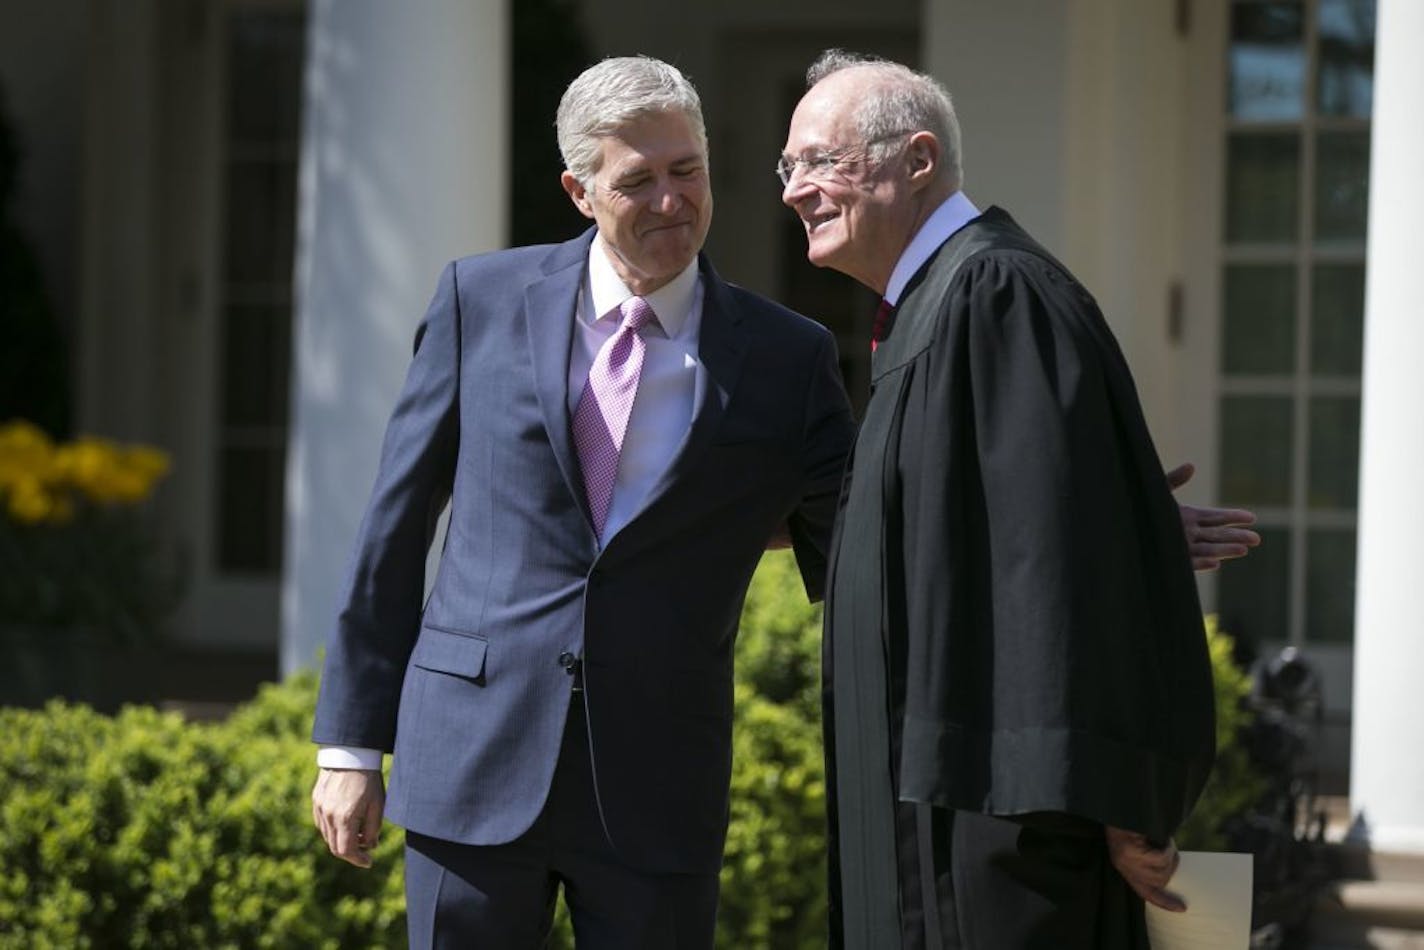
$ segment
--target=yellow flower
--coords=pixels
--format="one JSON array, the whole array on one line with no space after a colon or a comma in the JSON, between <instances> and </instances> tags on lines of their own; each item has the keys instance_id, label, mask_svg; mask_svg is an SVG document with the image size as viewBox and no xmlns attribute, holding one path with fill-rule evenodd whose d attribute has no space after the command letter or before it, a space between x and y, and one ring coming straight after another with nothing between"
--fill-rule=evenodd
<instances>
[{"instance_id":1,"label":"yellow flower","mask_svg":"<svg viewBox=\"0 0 1424 950\"><path fill-rule=\"evenodd\" d=\"M111 440L85 436L58 447L38 428L22 420L0 426L0 501L7 494L10 516L26 523L69 520L81 499L100 504L135 504L147 497L169 468L169 456L159 449L142 445L121 446Z\"/></svg>"},{"instance_id":2,"label":"yellow flower","mask_svg":"<svg viewBox=\"0 0 1424 950\"><path fill-rule=\"evenodd\" d=\"M0 426L0 490L14 490L20 483L35 480L48 481L53 466L54 450L53 443L43 431L23 420L17 420Z\"/></svg>"},{"instance_id":3,"label":"yellow flower","mask_svg":"<svg viewBox=\"0 0 1424 950\"><path fill-rule=\"evenodd\" d=\"M17 482L10 487L8 508L11 516L20 523L32 525L41 523L50 518L54 510L54 499L37 480L30 479Z\"/></svg>"}]
</instances>

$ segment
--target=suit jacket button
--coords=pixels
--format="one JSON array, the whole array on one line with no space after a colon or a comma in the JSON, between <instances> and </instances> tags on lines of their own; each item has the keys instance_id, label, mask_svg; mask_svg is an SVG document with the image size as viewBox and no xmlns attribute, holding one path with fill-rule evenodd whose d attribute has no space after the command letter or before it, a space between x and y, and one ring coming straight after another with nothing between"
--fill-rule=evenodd
<instances>
[{"instance_id":1,"label":"suit jacket button","mask_svg":"<svg viewBox=\"0 0 1424 950\"><path fill-rule=\"evenodd\" d=\"M558 660L560 666L571 675L577 662L575 656L571 652L565 651L559 655Z\"/></svg>"}]
</instances>

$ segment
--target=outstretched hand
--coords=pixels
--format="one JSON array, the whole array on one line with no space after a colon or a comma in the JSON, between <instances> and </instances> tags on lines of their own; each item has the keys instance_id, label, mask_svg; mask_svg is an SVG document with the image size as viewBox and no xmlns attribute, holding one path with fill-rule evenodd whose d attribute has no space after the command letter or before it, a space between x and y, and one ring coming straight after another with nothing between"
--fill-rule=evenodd
<instances>
[{"instance_id":1,"label":"outstretched hand","mask_svg":"<svg viewBox=\"0 0 1424 950\"><path fill-rule=\"evenodd\" d=\"M1110 862L1137 895L1148 903L1169 911L1181 912L1187 909L1181 897L1166 890L1167 885L1175 872L1181 858L1174 843L1170 841L1161 848L1152 846L1144 834L1104 825Z\"/></svg>"},{"instance_id":2,"label":"outstretched hand","mask_svg":"<svg viewBox=\"0 0 1424 950\"><path fill-rule=\"evenodd\" d=\"M1255 523L1255 514L1249 510L1202 507L1179 503L1179 509L1193 568L1196 572L1216 570L1223 561L1244 556L1261 541L1259 534L1247 527ZM1194 475L1195 469L1191 463L1184 463L1165 474L1168 484L1173 492L1187 483Z\"/></svg>"}]
</instances>

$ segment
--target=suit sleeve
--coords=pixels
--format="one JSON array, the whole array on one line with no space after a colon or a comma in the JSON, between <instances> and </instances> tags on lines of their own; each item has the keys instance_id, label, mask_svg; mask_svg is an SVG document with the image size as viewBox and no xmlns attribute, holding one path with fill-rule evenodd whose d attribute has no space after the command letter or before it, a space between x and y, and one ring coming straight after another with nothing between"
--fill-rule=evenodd
<instances>
[{"instance_id":1,"label":"suit sleeve","mask_svg":"<svg viewBox=\"0 0 1424 950\"><path fill-rule=\"evenodd\" d=\"M417 334L412 362L384 436L377 476L359 531L338 604L338 617L329 636L312 738L322 744L392 750L399 695L408 660L418 633L424 586L424 566L435 520L449 495L457 452L460 351L460 314L455 265L445 268Z\"/></svg>"},{"instance_id":2,"label":"suit sleeve","mask_svg":"<svg viewBox=\"0 0 1424 950\"><path fill-rule=\"evenodd\" d=\"M800 501L787 522L796 559L808 597L813 603L824 597L830 539L838 505L846 461L854 436L854 421L842 380L833 338L827 333L821 335L821 343L812 363L808 384L804 427L803 474Z\"/></svg>"}]
</instances>

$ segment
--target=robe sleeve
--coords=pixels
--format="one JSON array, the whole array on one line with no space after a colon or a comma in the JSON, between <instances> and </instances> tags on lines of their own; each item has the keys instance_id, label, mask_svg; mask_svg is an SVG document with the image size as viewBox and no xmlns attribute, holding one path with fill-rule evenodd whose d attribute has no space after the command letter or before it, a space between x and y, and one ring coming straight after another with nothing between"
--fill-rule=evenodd
<instances>
[{"instance_id":1,"label":"robe sleeve","mask_svg":"<svg viewBox=\"0 0 1424 950\"><path fill-rule=\"evenodd\" d=\"M1002 815L1059 811L1165 838L1190 810L1211 763L1212 694L1201 616L1179 520L1122 357L1091 297L1052 261L1008 250L966 262L943 303L938 332L905 387L898 474L903 495L903 620L907 628L907 675L900 797Z\"/></svg>"}]
</instances>

